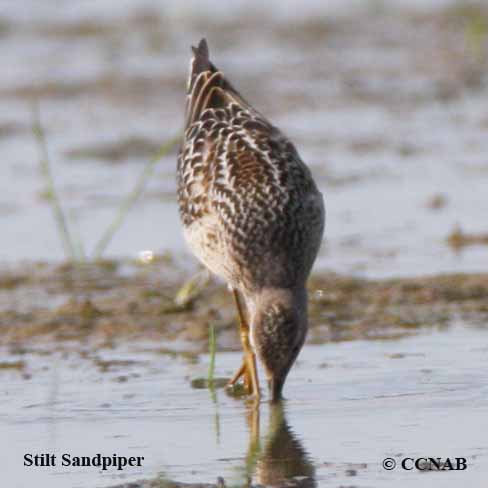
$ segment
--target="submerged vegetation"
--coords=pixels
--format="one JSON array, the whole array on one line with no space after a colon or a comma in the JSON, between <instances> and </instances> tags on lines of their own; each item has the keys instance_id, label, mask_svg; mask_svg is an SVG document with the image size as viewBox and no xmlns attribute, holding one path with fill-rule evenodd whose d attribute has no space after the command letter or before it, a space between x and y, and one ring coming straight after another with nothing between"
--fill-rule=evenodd
<instances>
[{"instance_id":1,"label":"submerged vegetation","mask_svg":"<svg viewBox=\"0 0 488 488\"><path fill-rule=\"evenodd\" d=\"M488 246L488 233L474 234L467 233L463 231L461 227L457 224L447 238L447 242L451 248L453 248L456 252L467 246L478 245L483 245Z\"/></svg>"}]
</instances>

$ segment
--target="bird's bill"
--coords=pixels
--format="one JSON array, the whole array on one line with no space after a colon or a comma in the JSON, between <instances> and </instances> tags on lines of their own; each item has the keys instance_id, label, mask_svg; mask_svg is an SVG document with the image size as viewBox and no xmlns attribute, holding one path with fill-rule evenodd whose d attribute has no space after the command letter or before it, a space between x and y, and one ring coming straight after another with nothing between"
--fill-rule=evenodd
<instances>
[{"instance_id":1,"label":"bird's bill","mask_svg":"<svg viewBox=\"0 0 488 488\"><path fill-rule=\"evenodd\" d=\"M269 379L269 388L271 395L271 401L273 402L277 402L281 400L282 398L282 392L286 377L286 375L282 377L278 377L274 376Z\"/></svg>"}]
</instances>

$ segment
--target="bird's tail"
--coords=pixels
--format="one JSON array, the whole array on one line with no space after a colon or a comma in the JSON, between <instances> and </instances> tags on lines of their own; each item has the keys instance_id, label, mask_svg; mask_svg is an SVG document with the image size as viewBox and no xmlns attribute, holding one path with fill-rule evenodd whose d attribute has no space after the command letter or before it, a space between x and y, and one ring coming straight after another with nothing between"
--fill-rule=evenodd
<instances>
[{"instance_id":1,"label":"bird's tail","mask_svg":"<svg viewBox=\"0 0 488 488\"><path fill-rule=\"evenodd\" d=\"M187 87L187 98L185 124L185 128L189 127L192 123L198 120L203 111L209 108L224 108L230 104L235 103L250 110L250 106L240 95L225 78L222 72L217 69L210 61L208 46L206 40L202 39L197 47L192 47L193 55L190 66L190 70Z\"/></svg>"},{"instance_id":2,"label":"bird's tail","mask_svg":"<svg viewBox=\"0 0 488 488\"><path fill-rule=\"evenodd\" d=\"M213 73L217 71L215 67L211 63L209 57L209 52L207 43L206 39L202 39L199 43L197 47L192 46L193 57L192 57L190 65L190 70L187 89L190 94L195 84L197 78L199 74L209 71L209 72Z\"/></svg>"}]
</instances>

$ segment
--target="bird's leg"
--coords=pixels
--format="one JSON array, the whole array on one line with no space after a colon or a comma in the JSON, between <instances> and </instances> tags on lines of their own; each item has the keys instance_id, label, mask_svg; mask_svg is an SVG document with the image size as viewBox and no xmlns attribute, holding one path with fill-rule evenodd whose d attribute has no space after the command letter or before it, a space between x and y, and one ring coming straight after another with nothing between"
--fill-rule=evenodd
<instances>
[{"instance_id":1,"label":"bird's leg","mask_svg":"<svg viewBox=\"0 0 488 488\"><path fill-rule=\"evenodd\" d=\"M228 386L234 386L241 377L243 377L246 390L251 394L259 397L260 394L255 355L252 349L249 338L250 329L245 317L237 290L233 289L233 293L239 317L240 333L241 341L244 353L243 362L240 368L229 382Z\"/></svg>"}]
</instances>

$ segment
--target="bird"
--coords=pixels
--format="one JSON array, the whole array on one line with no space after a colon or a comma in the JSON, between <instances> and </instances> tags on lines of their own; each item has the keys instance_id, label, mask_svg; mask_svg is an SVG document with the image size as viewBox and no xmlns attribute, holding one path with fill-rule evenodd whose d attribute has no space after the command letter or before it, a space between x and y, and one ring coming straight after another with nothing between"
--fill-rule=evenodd
<instances>
[{"instance_id":1,"label":"bird","mask_svg":"<svg viewBox=\"0 0 488 488\"><path fill-rule=\"evenodd\" d=\"M286 378L304 343L308 328L306 283L320 248L325 227L325 209L323 196L317 187L310 170L300 157L294 145L282 132L241 96L220 70L210 60L207 41L203 39L193 48L188 78L183 137L177 160L177 199L184 237L191 251L208 270L224 280L233 294L237 310L243 355L242 364L227 385L232 388L242 381L246 394L257 399L261 396L256 356L264 368L272 403L280 400Z\"/></svg>"}]
</instances>

